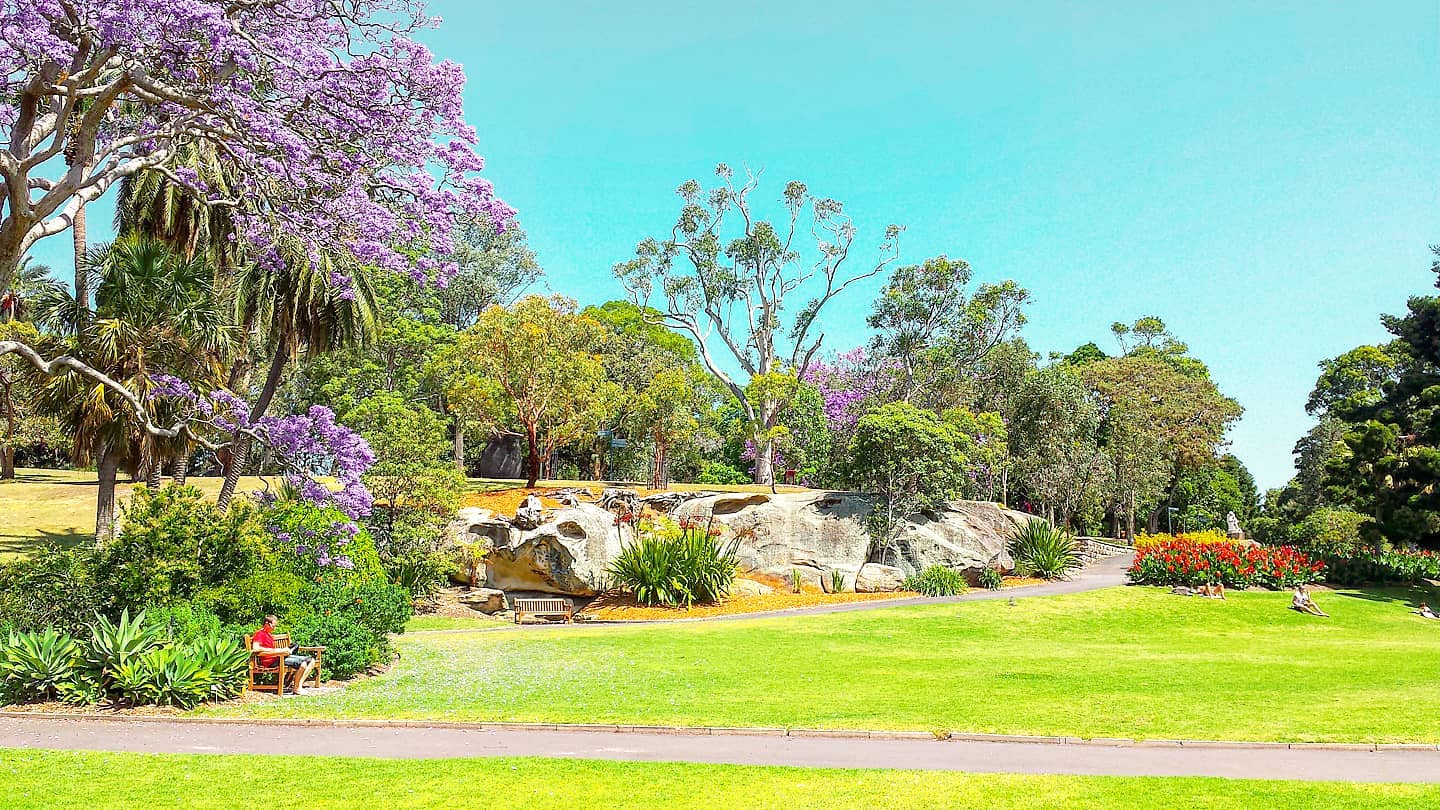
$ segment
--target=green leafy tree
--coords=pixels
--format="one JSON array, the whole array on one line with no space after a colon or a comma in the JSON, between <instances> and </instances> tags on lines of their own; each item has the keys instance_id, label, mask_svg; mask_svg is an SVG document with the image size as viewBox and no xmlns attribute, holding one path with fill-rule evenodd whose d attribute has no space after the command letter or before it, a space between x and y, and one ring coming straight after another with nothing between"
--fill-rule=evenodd
<instances>
[{"instance_id":1,"label":"green leafy tree","mask_svg":"<svg viewBox=\"0 0 1440 810\"><path fill-rule=\"evenodd\" d=\"M1138 510L1158 503L1180 471L1215 460L1227 428L1243 412L1238 403L1222 395L1208 376L1194 373L1194 366L1176 363L1160 355L1141 352L1090 364L1081 369L1082 378L1099 400L1103 419L1102 436L1114 471L1112 501L1117 523L1123 516L1127 537L1133 537Z\"/></svg>"},{"instance_id":2,"label":"green leafy tree","mask_svg":"<svg viewBox=\"0 0 1440 810\"><path fill-rule=\"evenodd\" d=\"M896 550L897 531L905 518L923 510L935 509L964 489L966 460L962 450L964 439L959 430L933 413L904 402L893 402L869 411L858 422L849 447L851 481L857 488L875 494L878 499L871 521L871 532L881 559L893 561Z\"/></svg>"},{"instance_id":3,"label":"green leafy tree","mask_svg":"<svg viewBox=\"0 0 1440 810\"><path fill-rule=\"evenodd\" d=\"M1353 426L1343 438L1344 448L1327 466L1327 491L1336 505L1348 506L1375 519L1367 531L1394 544L1416 543L1430 547L1440 546L1440 296L1411 296L1404 316L1383 315L1382 322L1396 339L1386 347L1386 355L1404 357L1393 379L1382 383L1382 396L1372 404L1356 404L1351 398L1346 406L1330 409ZM1437 258L1431 267L1440 288L1440 246L1433 246Z\"/></svg>"},{"instance_id":4,"label":"green leafy tree","mask_svg":"<svg viewBox=\"0 0 1440 810\"><path fill-rule=\"evenodd\" d=\"M994 412L975 413L966 407L946 409L942 415L944 421L956 427L962 440L961 451L967 461L965 472L966 484L962 492L965 496L993 500L1000 491L1008 463L1008 433L1001 415Z\"/></svg>"},{"instance_id":5,"label":"green leafy tree","mask_svg":"<svg viewBox=\"0 0 1440 810\"><path fill-rule=\"evenodd\" d=\"M496 433L509 433L524 436L527 449L527 485L533 487L540 478L542 461L558 449L584 436L593 435L621 393L608 379L598 350L606 344L605 328L597 321L576 314L574 301L560 297L527 296L510 307L492 306L483 313L475 325L461 334L442 367L452 370L445 389L449 406L463 417Z\"/></svg>"},{"instance_id":6,"label":"green leafy tree","mask_svg":"<svg viewBox=\"0 0 1440 810\"><path fill-rule=\"evenodd\" d=\"M1358 347L1338 356L1320 363L1321 372L1306 404L1306 412L1316 416L1332 411L1344 415L1375 406L1384 398L1384 386L1398 381L1404 356L1404 346L1383 346L1368 345Z\"/></svg>"},{"instance_id":7,"label":"green leafy tree","mask_svg":"<svg viewBox=\"0 0 1440 810\"><path fill-rule=\"evenodd\" d=\"M973 274L969 263L941 255L917 265L897 267L875 301L866 323L877 332L871 346L872 354L895 370L895 397L937 408L947 392L965 384L982 358L1012 336L1025 322L1024 308L1030 294L1013 281L982 285L972 294L968 289Z\"/></svg>"},{"instance_id":8,"label":"green leafy tree","mask_svg":"<svg viewBox=\"0 0 1440 810\"><path fill-rule=\"evenodd\" d=\"M1098 406L1073 369L1065 364L1058 364L1027 375L1014 397L1013 414L1008 426L1008 448L1017 486L1038 506L1038 510L1057 526L1070 527L1081 513L1098 507L1103 495L1108 492L1112 470L1110 459L1100 445L1101 416Z\"/></svg>"}]
</instances>

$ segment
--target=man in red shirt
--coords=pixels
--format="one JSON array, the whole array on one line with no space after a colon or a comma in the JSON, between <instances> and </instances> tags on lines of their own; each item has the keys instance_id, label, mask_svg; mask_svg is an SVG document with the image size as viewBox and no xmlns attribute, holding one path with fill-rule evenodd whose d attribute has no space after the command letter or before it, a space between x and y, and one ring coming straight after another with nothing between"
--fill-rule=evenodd
<instances>
[{"instance_id":1,"label":"man in red shirt","mask_svg":"<svg viewBox=\"0 0 1440 810\"><path fill-rule=\"evenodd\" d=\"M295 694L302 694L302 685L315 667L315 659L310 656L292 654L290 647L278 647L273 632L278 623L277 617L273 615L266 615L262 626L252 637L252 651L258 653L272 653L268 655L261 655L259 661L264 666L269 667L276 666L283 656L286 668L293 673L292 680L292 688Z\"/></svg>"}]
</instances>

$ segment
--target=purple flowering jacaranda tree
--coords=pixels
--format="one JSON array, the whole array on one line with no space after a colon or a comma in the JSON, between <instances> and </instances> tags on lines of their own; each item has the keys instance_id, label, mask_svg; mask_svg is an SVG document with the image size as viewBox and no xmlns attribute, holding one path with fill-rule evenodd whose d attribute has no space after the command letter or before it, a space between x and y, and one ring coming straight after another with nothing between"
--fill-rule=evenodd
<instances>
[{"instance_id":1,"label":"purple flowering jacaranda tree","mask_svg":"<svg viewBox=\"0 0 1440 810\"><path fill-rule=\"evenodd\" d=\"M502 227L514 215L482 177L475 131L464 121L461 98L464 76L459 64L437 60L411 36L437 22L412 0L0 0L0 291L8 287L21 260L38 241L72 229L80 212L122 178L157 171L208 205L230 208L240 249L257 267L278 266L280 240L317 263L322 253L344 253L368 267L443 281L454 271L446 262L458 222L483 218ZM171 439L198 435L184 419L157 425L140 396L73 356L48 358L19 341L0 341L0 356L14 353L45 374L74 373L117 391L149 434ZM208 187L196 173L177 164L177 156L198 145L213 149L235 178L224 190ZM262 427L258 418L249 439L298 441L303 425ZM324 418L306 428L325 433Z\"/></svg>"}]
</instances>

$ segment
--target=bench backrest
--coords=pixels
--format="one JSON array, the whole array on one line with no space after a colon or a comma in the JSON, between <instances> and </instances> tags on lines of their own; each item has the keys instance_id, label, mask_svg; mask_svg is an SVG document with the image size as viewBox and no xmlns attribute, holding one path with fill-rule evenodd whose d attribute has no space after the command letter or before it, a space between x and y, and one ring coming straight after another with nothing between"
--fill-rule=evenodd
<instances>
[{"instance_id":1,"label":"bench backrest","mask_svg":"<svg viewBox=\"0 0 1440 810\"><path fill-rule=\"evenodd\" d=\"M527 613L569 613L572 608L569 600L561 598L529 598L527 599L516 599L514 603L515 610Z\"/></svg>"}]
</instances>

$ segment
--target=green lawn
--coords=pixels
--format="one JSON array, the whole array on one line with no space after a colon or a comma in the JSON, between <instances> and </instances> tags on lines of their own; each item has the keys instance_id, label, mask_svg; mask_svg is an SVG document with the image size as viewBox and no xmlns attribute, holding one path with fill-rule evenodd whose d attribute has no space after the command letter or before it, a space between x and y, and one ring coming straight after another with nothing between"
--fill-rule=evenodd
<instances>
[{"instance_id":1,"label":"green lawn","mask_svg":"<svg viewBox=\"0 0 1440 810\"><path fill-rule=\"evenodd\" d=\"M1417 592L1342 592L1317 597L1334 618L1307 617L1289 610L1285 593L1235 593L1225 602L1173 596L1157 588L1115 588L1067 596L901 608L823 616L657 626L565 627L400 637L401 660L384 676L354 683L338 694L211 709L230 714L511 721L940 730L1057 735L1291 741L1440 742L1440 626L1408 613Z\"/></svg>"},{"instance_id":2,"label":"green lawn","mask_svg":"<svg viewBox=\"0 0 1440 810\"><path fill-rule=\"evenodd\" d=\"M509 807L778 808L904 807L1063 808L1250 808L1396 810L1440 805L1440 789L1435 786L1321 783L1197 778L1144 778L988 775L938 772L782 768L525 758L499 759L410 760L58 752L0 749L0 781L4 782L5 806L14 810L86 807L127 808L248 808L280 805L313 808L384 807ZM278 802L256 799L259 784L271 785L287 798Z\"/></svg>"},{"instance_id":3,"label":"green lawn","mask_svg":"<svg viewBox=\"0 0 1440 810\"><path fill-rule=\"evenodd\" d=\"M94 471L22 469L17 470L17 480L0 482L0 561L28 553L45 541L51 541L64 545L93 542L98 480ZM218 493L222 480L218 477L191 477L188 482L212 497ZM122 481L117 487L117 503L123 506L135 484ZM262 485L258 477L243 477L239 483L242 492L260 489ZM271 479L272 487L278 479Z\"/></svg>"},{"instance_id":4,"label":"green lawn","mask_svg":"<svg viewBox=\"0 0 1440 810\"><path fill-rule=\"evenodd\" d=\"M511 622L480 615L473 618L463 617L428 615L418 615L411 618L405 626L407 632L446 630L466 630L489 629L508 626Z\"/></svg>"}]
</instances>

